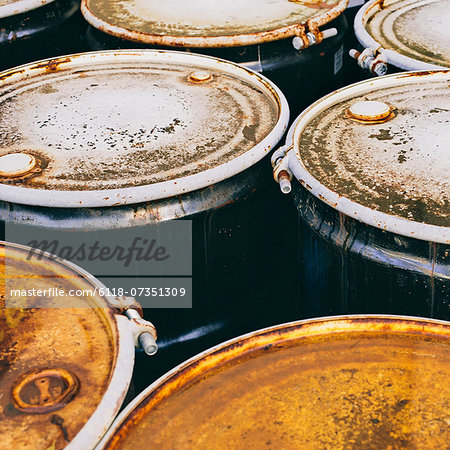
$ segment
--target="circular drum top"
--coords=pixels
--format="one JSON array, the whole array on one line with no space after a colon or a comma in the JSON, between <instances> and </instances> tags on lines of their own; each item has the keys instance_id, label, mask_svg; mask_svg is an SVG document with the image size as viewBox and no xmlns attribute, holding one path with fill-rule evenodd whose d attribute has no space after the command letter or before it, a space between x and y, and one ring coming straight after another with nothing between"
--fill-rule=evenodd
<instances>
[{"instance_id":1,"label":"circular drum top","mask_svg":"<svg viewBox=\"0 0 450 450\"><path fill-rule=\"evenodd\" d=\"M448 242L450 238L450 187L449 183L450 165L449 143L450 139L450 88L450 71L401 74L370 80L350 86L327 96L315 103L297 119L293 135L294 153L290 159L290 165L297 179L318 198L344 214L374 226L403 235L436 242ZM391 112L386 116L388 106Z\"/></svg>"},{"instance_id":2,"label":"circular drum top","mask_svg":"<svg viewBox=\"0 0 450 450\"><path fill-rule=\"evenodd\" d=\"M0 0L0 19L10 17L19 14L25 13L32 10L36 9L47 4L56 1L54 0Z\"/></svg>"},{"instance_id":3,"label":"circular drum top","mask_svg":"<svg viewBox=\"0 0 450 450\"><path fill-rule=\"evenodd\" d=\"M266 448L306 449L327 448L446 448L450 438L448 417L450 362L450 328L449 323L397 317L353 317L297 322L253 333L216 347L180 366L151 385L122 413L102 443L109 449L145 449L151 447L160 449L191 448L202 449L243 448L257 449Z\"/></svg>"},{"instance_id":4,"label":"circular drum top","mask_svg":"<svg viewBox=\"0 0 450 450\"><path fill-rule=\"evenodd\" d=\"M356 33L366 47L376 47L380 45L385 49L398 53L403 57L399 58L394 55L391 62L399 67L406 69L423 69L416 61L441 67L450 67L450 0L385 0L380 10L380 2L376 0L364 6L355 21Z\"/></svg>"},{"instance_id":5,"label":"circular drum top","mask_svg":"<svg viewBox=\"0 0 450 450\"><path fill-rule=\"evenodd\" d=\"M246 45L276 40L295 35L299 24L322 25L329 22L343 12L349 0L312 0L308 1L286 0L223 0L219 2L212 2L208 0L194 0L187 2L180 0L150 1L142 0L120 0L112 2L108 0L82 0L81 10L86 18L94 27L121 38L149 44L156 44L168 46L205 47L216 47Z\"/></svg>"},{"instance_id":6,"label":"circular drum top","mask_svg":"<svg viewBox=\"0 0 450 450\"><path fill-rule=\"evenodd\" d=\"M65 447L86 424L102 400L107 389L116 360L118 331L112 313L102 298L94 294L70 298L73 307L61 297L56 304L57 293L64 289L67 295L70 289L83 290L92 289L96 287L83 273L70 266L46 257L29 259L29 249L19 246L0 243L0 419L1 448L58 449Z\"/></svg>"},{"instance_id":7,"label":"circular drum top","mask_svg":"<svg viewBox=\"0 0 450 450\"><path fill-rule=\"evenodd\" d=\"M22 176L1 175L2 200L33 205L65 207L102 206L141 202L163 198L202 188L221 181L243 171L258 161L278 143L287 125L289 110L283 94L264 78L248 70L222 60L179 52L147 51L89 53L36 63L5 72L0 77L0 172L8 172L10 163L1 156L17 153L35 156L36 166Z\"/></svg>"}]
</instances>

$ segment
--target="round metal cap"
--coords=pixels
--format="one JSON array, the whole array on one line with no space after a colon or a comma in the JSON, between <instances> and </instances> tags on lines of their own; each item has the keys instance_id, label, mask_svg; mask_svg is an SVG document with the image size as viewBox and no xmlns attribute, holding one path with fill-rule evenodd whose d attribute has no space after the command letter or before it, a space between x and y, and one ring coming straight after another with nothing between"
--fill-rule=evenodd
<instances>
[{"instance_id":1,"label":"round metal cap","mask_svg":"<svg viewBox=\"0 0 450 450\"><path fill-rule=\"evenodd\" d=\"M426 70L450 67L450 0L388 0L381 2L377 0L372 0L364 5L355 17L355 32L358 39L365 48L381 48L389 63L406 70Z\"/></svg>"},{"instance_id":2,"label":"round metal cap","mask_svg":"<svg viewBox=\"0 0 450 450\"><path fill-rule=\"evenodd\" d=\"M289 165L296 178L317 198L350 217L384 230L427 241L446 243L450 242L450 179L450 154L448 150L450 139L450 111L448 107L450 100L450 71L399 74L369 80L349 86L322 98L300 115L289 135L293 141L294 151L290 153ZM361 121L360 118L377 118L387 114L390 107L396 110L388 120ZM360 119L354 121L350 111Z\"/></svg>"},{"instance_id":3,"label":"round metal cap","mask_svg":"<svg viewBox=\"0 0 450 450\"><path fill-rule=\"evenodd\" d=\"M349 111L350 115L355 118L360 120L369 122L381 120L389 116L391 112L389 105L383 102L377 101L361 101L355 103L350 106Z\"/></svg>"},{"instance_id":4,"label":"round metal cap","mask_svg":"<svg viewBox=\"0 0 450 450\"><path fill-rule=\"evenodd\" d=\"M211 80L212 78L211 74L209 72L201 71L196 71L198 72L193 72L193 73L189 75L189 80L195 82L203 82Z\"/></svg>"},{"instance_id":5,"label":"round metal cap","mask_svg":"<svg viewBox=\"0 0 450 450\"><path fill-rule=\"evenodd\" d=\"M31 155L24 153L13 153L0 156L0 177L16 177L24 175L30 172L36 165L36 159Z\"/></svg>"},{"instance_id":6,"label":"round metal cap","mask_svg":"<svg viewBox=\"0 0 450 450\"><path fill-rule=\"evenodd\" d=\"M12 153L22 153L31 148L40 162L40 171L24 179L0 177L2 200L23 204L58 207L97 207L136 203L171 197L203 188L231 177L254 165L276 146L286 129L289 117L289 109L283 94L270 82L260 75L232 63L217 59L188 53L143 50L85 53L32 64L0 74L0 159Z\"/></svg>"},{"instance_id":7,"label":"round metal cap","mask_svg":"<svg viewBox=\"0 0 450 450\"><path fill-rule=\"evenodd\" d=\"M347 5L348 0L303 1L283 0L222 0L218 3L207 0L196 0L188 2L181 0L150 1L144 0L82 0L81 11L90 24L102 31L120 38L146 44L183 47L226 47L248 45L278 40L296 35L302 26L308 25L311 30L329 22L342 13Z\"/></svg>"}]
</instances>

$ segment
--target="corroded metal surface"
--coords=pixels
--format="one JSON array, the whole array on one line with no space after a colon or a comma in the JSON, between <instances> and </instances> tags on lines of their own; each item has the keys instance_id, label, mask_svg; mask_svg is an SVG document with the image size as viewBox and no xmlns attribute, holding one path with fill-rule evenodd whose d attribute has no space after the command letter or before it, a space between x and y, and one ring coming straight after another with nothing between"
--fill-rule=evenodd
<instances>
[{"instance_id":1,"label":"corroded metal surface","mask_svg":"<svg viewBox=\"0 0 450 450\"><path fill-rule=\"evenodd\" d=\"M385 0L381 10L377 4L367 11L366 15L363 19L367 33L385 49L392 50L411 58L445 67L450 67L450 0Z\"/></svg>"},{"instance_id":2,"label":"corroded metal surface","mask_svg":"<svg viewBox=\"0 0 450 450\"><path fill-rule=\"evenodd\" d=\"M106 0L83 0L81 7L83 14L92 25L105 32L121 38L149 44L156 44L169 46L216 47L246 45L276 40L303 33L305 27L313 30L337 17L346 7L348 0L315 0L305 1L283 0L224 0L219 3L206 0L196 0L188 3L178 0L167 0L163 2L150 2L143 0L122 0L113 2Z\"/></svg>"},{"instance_id":3,"label":"corroded metal surface","mask_svg":"<svg viewBox=\"0 0 450 450\"><path fill-rule=\"evenodd\" d=\"M319 102L304 124L296 130L295 143L298 149L296 156L309 173L321 184L338 195L372 210L416 222L443 227L449 227L450 207L450 192L449 185L450 159L448 149L450 112L449 108L450 92L448 85L450 74L400 75L390 80L361 83ZM346 112L353 104L364 100L372 100L384 102L392 108L394 117L383 123L360 123L349 118Z\"/></svg>"},{"instance_id":4,"label":"corroded metal surface","mask_svg":"<svg viewBox=\"0 0 450 450\"><path fill-rule=\"evenodd\" d=\"M158 381L129 406L104 443L106 448L124 448L143 449L149 446L165 449L196 448L204 449L237 448L446 448L450 437L450 425L448 421L450 360L450 329L448 323L388 317L354 317L299 322L252 334L215 348L183 365Z\"/></svg>"},{"instance_id":5,"label":"corroded metal surface","mask_svg":"<svg viewBox=\"0 0 450 450\"><path fill-rule=\"evenodd\" d=\"M45 258L35 263L26 259L27 252L13 247L1 245L0 250L0 288L1 292L0 327L0 448L49 449L59 449L65 447L81 429L98 406L107 388L114 367L117 332L109 308L92 308L106 304L100 298L88 297L78 298L79 308L5 308L5 302L11 302L10 289L89 288L90 284L66 268ZM31 294L27 300L32 306L35 299Z\"/></svg>"},{"instance_id":6,"label":"corroded metal surface","mask_svg":"<svg viewBox=\"0 0 450 450\"><path fill-rule=\"evenodd\" d=\"M0 81L0 155L21 152L33 155L38 162L33 172L22 177L0 179L1 183L24 188L61 192L63 197L66 191L101 191L145 186L175 180L215 169L227 172L227 163L234 164L234 172L243 170L252 163L247 158L260 159L280 137L286 125L281 118L281 101L271 85L257 75L236 66L210 58L179 53L143 51L87 54L41 63L4 74ZM207 71L212 77L204 82L191 81L190 76L197 71ZM190 190L210 184L221 179L212 172ZM106 193L101 200L112 204L121 203ZM234 175L222 173L222 179ZM160 196L170 195L161 189ZM246 161L238 162L241 155Z\"/></svg>"}]
</instances>

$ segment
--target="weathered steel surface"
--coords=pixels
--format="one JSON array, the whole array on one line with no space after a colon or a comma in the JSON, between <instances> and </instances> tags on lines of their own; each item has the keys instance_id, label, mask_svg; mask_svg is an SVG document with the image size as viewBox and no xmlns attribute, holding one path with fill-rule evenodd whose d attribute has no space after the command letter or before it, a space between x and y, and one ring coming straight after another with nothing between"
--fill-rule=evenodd
<instances>
[{"instance_id":1,"label":"weathered steel surface","mask_svg":"<svg viewBox=\"0 0 450 450\"><path fill-rule=\"evenodd\" d=\"M353 96L350 89L335 97L335 101L322 108L302 129L301 134L295 144L299 150L297 156L310 174L322 184L339 196L375 211L416 222L445 227L449 227L450 209L450 193L449 184L450 160L448 149L450 134L448 123L450 119L448 78L441 76L423 77L419 75L400 76L390 84L387 80L385 85L368 83ZM383 101L393 109L392 117L382 123L360 122L352 119L347 112L352 105L365 100Z\"/></svg>"},{"instance_id":2,"label":"weathered steel surface","mask_svg":"<svg viewBox=\"0 0 450 450\"><path fill-rule=\"evenodd\" d=\"M98 0L83 0L81 8L86 19L95 27L105 32L121 38L143 43L170 46L199 47L218 47L246 45L277 40L296 35L304 35L305 27L312 31L336 18L346 7L348 0L302 1L280 0L226 0L219 3L202 0L198 0L188 3L178 0L171 0L163 2L151 2L140 0L123 0L114 2Z\"/></svg>"},{"instance_id":3,"label":"weathered steel surface","mask_svg":"<svg viewBox=\"0 0 450 450\"><path fill-rule=\"evenodd\" d=\"M373 8L369 8L363 18L365 29L374 40L385 49L392 50L410 58L445 67L450 67L450 0L385 0L380 8L381 2L376 2Z\"/></svg>"},{"instance_id":4,"label":"weathered steel surface","mask_svg":"<svg viewBox=\"0 0 450 450\"><path fill-rule=\"evenodd\" d=\"M215 348L178 367L148 388L119 418L104 443L106 448L146 448L150 445L160 448L318 448L398 448L445 448L450 437L448 422L450 329L448 323L372 316L355 317L294 323L251 334Z\"/></svg>"},{"instance_id":5,"label":"weathered steel surface","mask_svg":"<svg viewBox=\"0 0 450 450\"><path fill-rule=\"evenodd\" d=\"M15 72L4 73L0 80L0 108L1 126L0 155L19 152L32 154L38 162L33 173L20 177L2 177L0 182L11 186L60 192L63 198L66 191L105 191L101 201L105 204L117 203L105 190L140 187L183 178L213 169L233 164L232 172L242 171L250 165L249 158L260 159L280 137L286 124L281 124L281 100L270 84L257 75L227 63L209 58L180 53L142 51L89 54L69 57L28 66ZM216 174L209 173L190 190L220 181ZM190 76L198 71L208 72L212 77L204 82L191 81ZM161 189L160 196L171 195ZM241 165L239 157L244 155ZM172 188L178 189L174 181Z\"/></svg>"}]
</instances>

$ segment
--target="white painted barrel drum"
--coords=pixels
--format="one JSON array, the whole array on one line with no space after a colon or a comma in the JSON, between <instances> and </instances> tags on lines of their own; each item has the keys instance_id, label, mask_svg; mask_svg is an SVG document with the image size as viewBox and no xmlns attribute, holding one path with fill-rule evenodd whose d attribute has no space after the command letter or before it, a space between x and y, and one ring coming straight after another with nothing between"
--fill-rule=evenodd
<instances>
[{"instance_id":1,"label":"white painted barrel drum","mask_svg":"<svg viewBox=\"0 0 450 450\"><path fill-rule=\"evenodd\" d=\"M282 321L276 314L287 314L283 308L270 309L275 293L281 291L277 281L284 270L278 261L287 256L281 238L274 238L276 224L281 214L276 187L270 180L270 162L267 156L278 145L288 125L289 111L285 97L275 85L255 72L216 58L171 51L124 50L73 55L20 67L0 74L0 178L1 220L8 225L27 225L30 239L37 230L88 234L103 231L111 243L120 235L136 231L143 238L150 227L179 219L192 219L192 273L192 307L154 308L151 315L160 335L160 360L173 342L180 344L181 351L172 353L182 360L211 345L211 334L219 342L243 332ZM143 277L146 266L137 264L132 276ZM145 285L135 283L134 287L151 288L153 280L147 280ZM146 299L137 294L137 300L144 304Z\"/></svg>"},{"instance_id":2,"label":"white painted barrel drum","mask_svg":"<svg viewBox=\"0 0 450 450\"><path fill-rule=\"evenodd\" d=\"M298 253L301 259L299 281L305 315L312 317L331 314L372 313L412 315L450 320L450 180L449 127L450 71L440 71L402 73L365 81L349 86L319 100L299 116L289 131L285 147L273 155L275 178L283 181L286 192L286 175L293 175L292 196L300 217Z\"/></svg>"},{"instance_id":3,"label":"white painted barrel drum","mask_svg":"<svg viewBox=\"0 0 450 450\"><path fill-rule=\"evenodd\" d=\"M450 67L450 30L448 25L450 21L450 2L446 0L381 0L371 0L361 8L355 18L354 25L355 34L360 44L365 50L360 54L355 55L362 66L374 70L377 63L390 65L392 71L407 70L438 70Z\"/></svg>"}]
</instances>

